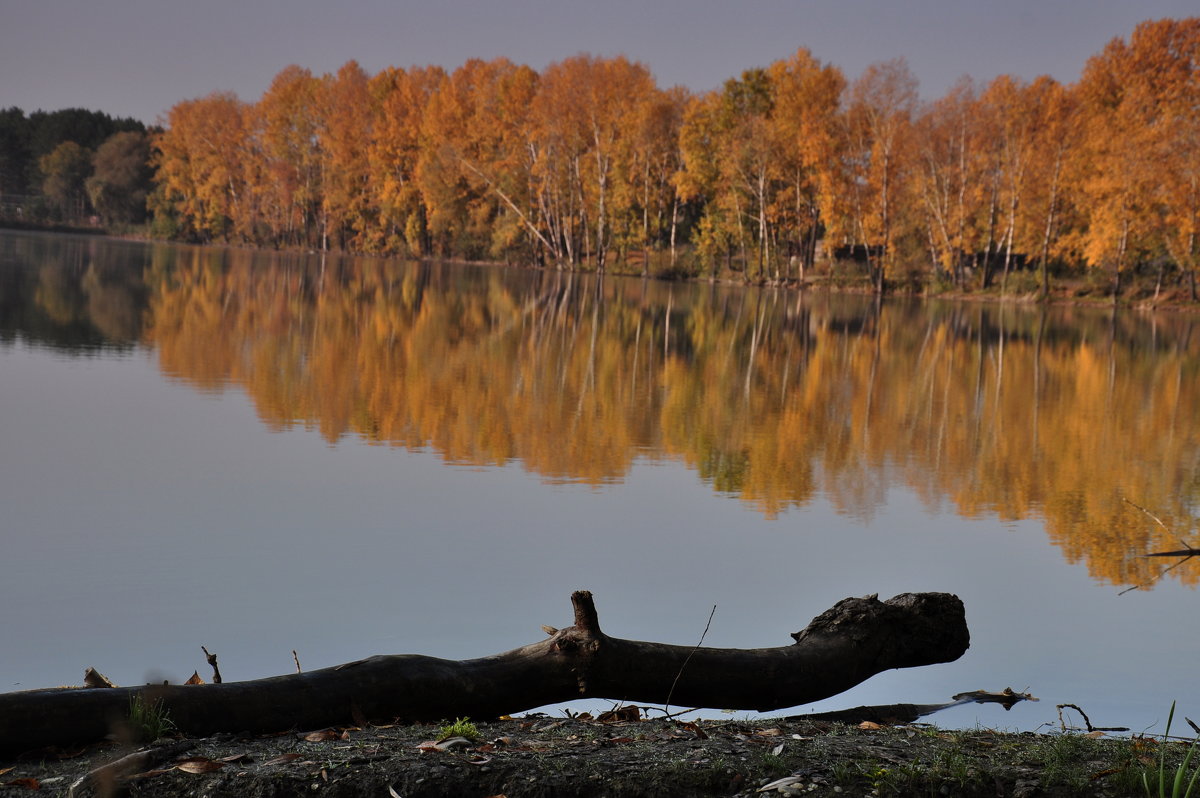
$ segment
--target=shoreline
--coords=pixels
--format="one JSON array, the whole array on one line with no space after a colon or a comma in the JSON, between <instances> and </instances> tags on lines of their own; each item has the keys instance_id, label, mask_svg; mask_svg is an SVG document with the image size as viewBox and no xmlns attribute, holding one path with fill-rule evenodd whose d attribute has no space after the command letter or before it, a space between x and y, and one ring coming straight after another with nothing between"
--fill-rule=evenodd
<instances>
[{"instance_id":1,"label":"shoreline","mask_svg":"<svg viewBox=\"0 0 1200 798\"><path fill-rule=\"evenodd\" d=\"M1159 312L1200 313L1200 302L1171 298L1185 289L1179 286L1163 292L1168 298L1157 300L1138 295L1146 290L1134 277L1127 278L1123 296L1116 302L1109 296L1089 297L1093 289L1082 285L1088 280L1086 276L1060 279L1060 285L1052 289L1048 298L1042 299L1039 291L999 293L999 289L931 291L927 285L920 290L891 289L877 295L864 276L823 275L802 282L794 278L744 280L732 275L691 275L687 276L638 273L617 268L601 273L588 269L562 270L576 275L605 276L683 283L705 283L731 287L775 288L801 293L816 291L878 298L883 301L891 299L908 299L1019 306L1026 307L1037 306L1129 311L1142 314ZM1 221L0 229L18 232L94 236L124 241L269 253L378 259L414 262L443 263L485 268L501 268L555 272L555 267L535 264L517 264L501 261L432 257L408 258L402 256L342 251L321 252L299 248L271 248L248 243L196 243L157 239L135 233L122 234L100 229L60 225L47 228Z\"/></svg>"},{"instance_id":2,"label":"shoreline","mask_svg":"<svg viewBox=\"0 0 1200 798\"><path fill-rule=\"evenodd\" d=\"M1145 737L1117 738L1068 729L1055 733L1017 733L983 729L950 732L931 725L877 726L766 718L752 721L625 720L605 723L585 715L561 718L536 714L477 724L478 739L452 738L440 742L438 725L390 725L287 732L269 736L218 735L200 739L163 739L151 746L95 745L79 751L39 751L0 764L0 796L26 795L31 788L67 794L72 785L87 786L86 775L134 751L147 752L131 771L92 785L101 795L125 788L131 795L171 798L200 794L245 797L306 794L336 796L372 794L408 798L448 795L508 796L731 796L778 795L915 796L919 795L994 796L1077 795L1112 797L1143 794L1143 777L1156 785L1160 754L1165 755L1167 777L1173 778L1188 746Z\"/></svg>"}]
</instances>

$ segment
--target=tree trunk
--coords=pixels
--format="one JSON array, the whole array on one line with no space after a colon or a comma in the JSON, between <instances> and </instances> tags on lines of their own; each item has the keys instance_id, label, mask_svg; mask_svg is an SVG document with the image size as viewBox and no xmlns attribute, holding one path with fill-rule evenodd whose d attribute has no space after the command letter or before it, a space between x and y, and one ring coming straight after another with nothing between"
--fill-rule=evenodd
<instances>
[{"instance_id":1,"label":"tree trunk","mask_svg":"<svg viewBox=\"0 0 1200 798\"><path fill-rule=\"evenodd\" d=\"M33 690L0 695L0 753L99 740L122 725L134 696L160 703L180 732L199 737L219 732L265 732L322 727L375 720L430 721L460 716L487 718L580 698L608 698L637 702L738 709L772 710L812 702L838 694L882 671L957 660L970 644L963 605L956 596L942 593L902 594L882 603L875 596L843 599L794 635L794 645L764 649L720 649L670 645L613 638L601 633L590 591L573 593L574 626L551 631L551 638L498 655L454 662L420 655L383 655L311 672L240 682L199 685L152 685L134 688Z\"/></svg>"}]
</instances>

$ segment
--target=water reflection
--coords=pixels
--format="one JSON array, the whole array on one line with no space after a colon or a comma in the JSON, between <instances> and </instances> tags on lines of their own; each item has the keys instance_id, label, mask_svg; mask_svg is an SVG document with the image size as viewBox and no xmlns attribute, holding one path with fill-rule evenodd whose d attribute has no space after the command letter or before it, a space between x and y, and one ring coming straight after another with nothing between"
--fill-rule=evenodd
<instances>
[{"instance_id":1,"label":"water reflection","mask_svg":"<svg viewBox=\"0 0 1200 798\"><path fill-rule=\"evenodd\" d=\"M624 479L637 459L681 459L717 490L738 497L771 518L823 495L842 512L867 519L882 505L889 485L907 484L931 507L949 506L966 517L1039 518L1069 562L1085 562L1093 578L1118 585L1148 584L1165 564L1140 555L1176 547L1193 532L1200 485L1200 342L1193 317L954 304L876 303L860 297L590 278L572 274L259 253L32 236L4 236L0 280L0 341L18 337L73 351L138 343L154 348L163 372L207 392L232 384L244 387L268 427L311 426L331 444L348 435L381 444L435 450L451 463L491 466L515 461L546 479L599 485ZM1200 568L1193 560L1167 577L1195 586ZM1166 529L1132 507L1126 499L1153 510Z\"/></svg>"}]
</instances>

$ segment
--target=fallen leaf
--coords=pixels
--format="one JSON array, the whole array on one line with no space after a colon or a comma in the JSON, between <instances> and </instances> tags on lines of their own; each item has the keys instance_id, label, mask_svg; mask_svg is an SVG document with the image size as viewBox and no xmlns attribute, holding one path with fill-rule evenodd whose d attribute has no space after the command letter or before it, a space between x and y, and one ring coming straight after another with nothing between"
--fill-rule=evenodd
<instances>
[{"instance_id":1,"label":"fallen leaf","mask_svg":"<svg viewBox=\"0 0 1200 798\"><path fill-rule=\"evenodd\" d=\"M279 756L264 763L265 766L288 763L293 762L301 757L301 754L297 753L287 753Z\"/></svg>"},{"instance_id":2,"label":"fallen leaf","mask_svg":"<svg viewBox=\"0 0 1200 798\"><path fill-rule=\"evenodd\" d=\"M223 768L225 763L212 760L205 757L193 757L175 763L175 768L189 773L196 774L207 773Z\"/></svg>"},{"instance_id":3,"label":"fallen leaf","mask_svg":"<svg viewBox=\"0 0 1200 798\"><path fill-rule=\"evenodd\" d=\"M246 762L252 761L249 755L243 752L244 753L240 753L218 758L218 761L229 763Z\"/></svg>"},{"instance_id":4,"label":"fallen leaf","mask_svg":"<svg viewBox=\"0 0 1200 798\"><path fill-rule=\"evenodd\" d=\"M201 685L205 684L204 680L199 676L198 671L194 671L193 675L183 684L186 685Z\"/></svg>"},{"instance_id":5,"label":"fallen leaf","mask_svg":"<svg viewBox=\"0 0 1200 798\"><path fill-rule=\"evenodd\" d=\"M323 730L315 731L308 734L303 737L304 741L315 742L324 742L339 739L340 735L335 731L331 729L325 729Z\"/></svg>"},{"instance_id":6,"label":"fallen leaf","mask_svg":"<svg viewBox=\"0 0 1200 798\"><path fill-rule=\"evenodd\" d=\"M29 777L12 780L5 783L5 786L25 787L26 789L35 790L40 790L41 788L40 782L35 778Z\"/></svg>"},{"instance_id":7,"label":"fallen leaf","mask_svg":"<svg viewBox=\"0 0 1200 798\"><path fill-rule=\"evenodd\" d=\"M879 724L874 722L868 721L864 721L857 725L859 726L857 727L863 730L878 730L883 727Z\"/></svg>"},{"instance_id":8,"label":"fallen leaf","mask_svg":"<svg viewBox=\"0 0 1200 798\"><path fill-rule=\"evenodd\" d=\"M477 757L473 757L467 760L468 764L477 765L484 765L492 761L492 757L481 756Z\"/></svg>"},{"instance_id":9,"label":"fallen leaf","mask_svg":"<svg viewBox=\"0 0 1200 798\"><path fill-rule=\"evenodd\" d=\"M1105 736L1105 733L1102 731L1093 731L1085 735L1085 737L1096 739Z\"/></svg>"},{"instance_id":10,"label":"fallen leaf","mask_svg":"<svg viewBox=\"0 0 1200 798\"><path fill-rule=\"evenodd\" d=\"M346 741L350 740L349 730L343 730L339 738L341 740Z\"/></svg>"},{"instance_id":11,"label":"fallen leaf","mask_svg":"<svg viewBox=\"0 0 1200 798\"><path fill-rule=\"evenodd\" d=\"M626 706L601 713L597 718L598 721L604 723L627 722L631 722L639 720L641 716L640 709L636 706Z\"/></svg>"},{"instance_id":12,"label":"fallen leaf","mask_svg":"<svg viewBox=\"0 0 1200 798\"><path fill-rule=\"evenodd\" d=\"M785 743L780 743L772 749L771 753L775 756L779 756L783 751L785 747Z\"/></svg>"},{"instance_id":13,"label":"fallen leaf","mask_svg":"<svg viewBox=\"0 0 1200 798\"><path fill-rule=\"evenodd\" d=\"M782 734L781 729L777 728L773 728L767 729L760 730L755 733L757 736L762 736L766 737L773 736L778 736Z\"/></svg>"},{"instance_id":14,"label":"fallen leaf","mask_svg":"<svg viewBox=\"0 0 1200 798\"><path fill-rule=\"evenodd\" d=\"M84 684L85 688L115 688L116 686L111 680L91 667L85 669Z\"/></svg>"},{"instance_id":15,"label":"fallen leaf","mask_svg":"<svg viewBox=\"0 0 1200 798\"><path fill-rule=\"evenodd\" d=\"M13 767L9 767L1 769L0 770L0 775L6 774L6 773L10 772L16 768Z\"/></svg>"},{"instance_id":16,"label":"fallen leaf","mask_svg":"<svg viewBox=\"0 0 1200 798\"><path fill-rule=\"evenodd\" d=\"M389 785L388 789L389 795L393 798L403 798L400 794L396 792L393 786Z\"/></svg>"}]
</instances>

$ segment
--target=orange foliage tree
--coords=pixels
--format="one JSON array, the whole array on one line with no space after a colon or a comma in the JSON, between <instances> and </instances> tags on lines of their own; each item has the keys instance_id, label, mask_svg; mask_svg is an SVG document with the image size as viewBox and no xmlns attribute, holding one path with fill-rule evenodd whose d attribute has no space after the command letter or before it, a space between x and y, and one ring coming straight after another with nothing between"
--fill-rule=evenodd
<instances>
[{"instance_id":1,"label":"orange foliage tree","mask_svg":"<svg viewBox=\"0 0 1200 798\"><path fill-rule=\"evenodd\" d=\"M810 280L819 256L865 258L872 286L882 292L890 279L947 280L962 289L999 282L1007 290L1012 272L1039 270L1041 295L1049 295L1052 270L1102 266L1113 273L1116 298L1129 271L1157 272L1156 296L1173 270L1187 279L1194 298L1200 258L1200 17L1141 23L1127 40L1115 39L1090 61L1077 85L1000 76L978 89L967 81L918 109L915 79L902 59L870 66L854 83L804 49L763 69L751 69L703 96L659 88L645 66L627 58L580 55L537 70L502 59L469 61L449 74L438 67L389 68L370 76L354 61L323 77L289 65L254 104L224 93L182 102L172 108L155 146L158 187L152 204L178 218L180 235L199 241L244 241L280 246L543 263L569 269L691 272L741 271L744 280ZM1035 291L1033 279L1020 279L1020 291Z\"/></svg>"}]
</instances>

